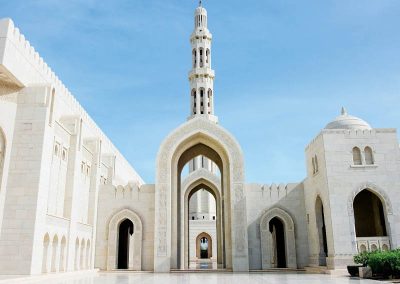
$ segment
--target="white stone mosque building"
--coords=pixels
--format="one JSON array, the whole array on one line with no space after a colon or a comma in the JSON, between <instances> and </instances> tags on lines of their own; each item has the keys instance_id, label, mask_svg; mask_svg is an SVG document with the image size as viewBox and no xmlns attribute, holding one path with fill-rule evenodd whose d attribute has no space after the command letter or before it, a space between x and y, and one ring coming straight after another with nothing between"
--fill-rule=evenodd
<instances>
[{"instance_id":1,"label":"white stone mosque building","mask_svg":"<svg viewBox=\"0 0 400 284\"><path fill-rule=\"evenodd\" d=\"M0 274L24 274L28 275L94 269L108 270L123 269L161 272L202 268L236 271L263 270L278 268L300 269L310 267L317 269L340 269L351 263L353 255L360 251L385 250L400 247L400 154L396 128L373 128L366 122L344 111L316 135L305 148L307 175L301 182L290 184L247 184L245 178L243 153L236 139L220 125L214 111L213 72L211 47L212 36L207 26L207 11L200 5L195 11L195 27L190 39L193 65L189 75L190 89L187 93L191 111L188 120L182 113L182 124L170 133L160 145L155 167L156 177L155 184L145 184L139 175L125 159L15 26L10 19L0 20Z\"/></svg>"}]
</instances>

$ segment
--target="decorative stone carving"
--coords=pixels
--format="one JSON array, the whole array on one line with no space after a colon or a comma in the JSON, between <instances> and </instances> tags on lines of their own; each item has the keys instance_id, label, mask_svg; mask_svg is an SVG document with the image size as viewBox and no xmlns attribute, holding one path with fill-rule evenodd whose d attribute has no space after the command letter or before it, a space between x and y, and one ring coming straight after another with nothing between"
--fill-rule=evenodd
<instances>
[{"instance_id":1,"label":"decorative stone carving","mask_svg":"<svg viewBox=\"0 0 400 284\"><path fill-rule=\"evenodd\" d=\"M233 251L229 252L236 256L232 258L232 265L234 270L241 271L248 271L248 259L247 224L245 194L243 189L244 177L244 161L241 148L232 135L220 126L202 117L198 117L190 120L183 124L168 135L161 145L158 153L156 165L157 167L155 192L156 198L156 210L155 214L156 224L166 223L166 227L157 227L154 242L156 249L154 264L155 271L169 271L169 267L166 261L163 257L170 257L170 248L172 238L176 238L173 233L177 231L177 228L172 228L168 218L171 218L172 207L177 197L177 164L180 157L189 148L198 144L202 144L207 146L214 150L221 158L223 165L222 173L223 183L222 192L227 192L223 202L230 202L230 204L225 204L225 208L228 210L231 217L230 224L226 224L231 231L232 240L227 239L225 242L231 242Z\"/></svg>"}]
</instances>

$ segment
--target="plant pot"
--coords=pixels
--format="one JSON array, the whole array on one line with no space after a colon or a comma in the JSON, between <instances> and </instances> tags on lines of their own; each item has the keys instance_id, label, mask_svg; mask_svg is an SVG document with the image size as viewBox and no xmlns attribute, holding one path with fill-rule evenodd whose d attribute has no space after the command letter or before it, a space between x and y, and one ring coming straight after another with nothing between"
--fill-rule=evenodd
<instances>
[{"instance_id":1,"label":"plant pot","mask_svg":"<svg viewBox=\"0 0 400 284\"><path fill-rule=\"evenodd\" d=\"M350 276L354 277L358 277L359 275L359 268L364 266L360 265L349 265L348 267L347 265L347 270L350 275Z\"/></svg>"}]
</instances>

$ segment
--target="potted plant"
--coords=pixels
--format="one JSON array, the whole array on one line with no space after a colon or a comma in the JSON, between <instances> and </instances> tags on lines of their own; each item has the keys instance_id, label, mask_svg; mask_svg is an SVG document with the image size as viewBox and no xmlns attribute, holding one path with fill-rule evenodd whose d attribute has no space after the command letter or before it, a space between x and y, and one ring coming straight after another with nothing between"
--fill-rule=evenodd
<instances>
[{"instance_id":1,"label":"potted plant","mask_svg":"<svg viewBox=\"0 0 400 284\"><path fill-rule=\"evenodd\" d=\"M361 267L365 267L368 265L368 261L369 255L371 253L366 252L362 252L354 256L353 260L356 265L351 265L347 266L347 270L349 274L353 277L358 277L359 275L359 268Z\"/></svg>"}]
</instances>

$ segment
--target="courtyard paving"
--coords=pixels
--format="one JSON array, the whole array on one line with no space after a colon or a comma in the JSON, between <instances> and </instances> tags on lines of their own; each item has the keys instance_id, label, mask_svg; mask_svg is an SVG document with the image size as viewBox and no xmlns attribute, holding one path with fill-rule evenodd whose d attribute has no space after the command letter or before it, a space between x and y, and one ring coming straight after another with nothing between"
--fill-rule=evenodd
<instances>
[{"instance_id":1,"label":"courtyard paving","mask_svg":"<svg viewBox=\"0 0 400 284\"><path fill-rule=\"evenodd\" d=\"M128 284L132 283L151 284L182 284L186 283L195 284L233 284L237 283L244 284L289 284L293 283L300 284L354 284L383 283L377 281L367 280L363 280L356 278L352 278L345 276L337 276L314 274L303 274L263 273L252 273L248 274L242 273L167 273L163 274L151 273L92 273L87 275L83 274L79 275L67 275L59 277L45 277L20 279L16 281L11 281L8 283L26 283L61 284ZM382 282L386 284L391 282Z\"/></svg>"}]
</instances>

